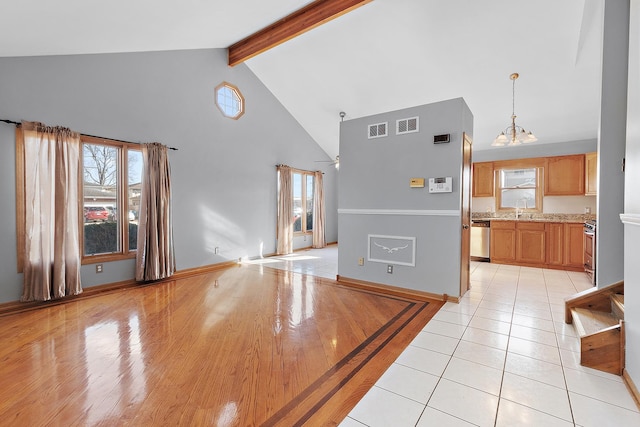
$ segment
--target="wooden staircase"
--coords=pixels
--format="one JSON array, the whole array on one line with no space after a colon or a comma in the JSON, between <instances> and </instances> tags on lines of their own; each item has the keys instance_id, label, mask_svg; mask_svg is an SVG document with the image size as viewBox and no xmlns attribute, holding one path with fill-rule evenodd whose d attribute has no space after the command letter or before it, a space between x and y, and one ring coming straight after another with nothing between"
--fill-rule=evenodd
<instances>
[{"instance_id":1,"label":"wooden staircase","mask_svg":"<svg viewBox=\"0 0 640 427\"><path fill-rule=\"evenodd\" d=\"M581 355L581 365L622 376L624 366L625 350L624 323L624 283L620 282L601 289L589 289L565 299L565 323L573 323L580 339Z\"/></svg>"}]
</instances>

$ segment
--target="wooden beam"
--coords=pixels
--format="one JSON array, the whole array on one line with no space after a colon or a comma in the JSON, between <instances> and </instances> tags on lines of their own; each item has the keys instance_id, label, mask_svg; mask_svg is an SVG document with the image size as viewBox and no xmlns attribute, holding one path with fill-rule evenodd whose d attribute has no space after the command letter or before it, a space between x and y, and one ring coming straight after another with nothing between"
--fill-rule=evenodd
<instances>
[{"instance_id":1,"label":"wooden beam","mask_svg":"<svg viewBox=\"0 0 640 427\"><path fill-rule=\"evenodd\" d=\"M317 0L240 41L228 47L228 62L230 66L234 66L247 60L269 49L293 38L368 3L373 0Z\"/></svg>"}]
</instances>

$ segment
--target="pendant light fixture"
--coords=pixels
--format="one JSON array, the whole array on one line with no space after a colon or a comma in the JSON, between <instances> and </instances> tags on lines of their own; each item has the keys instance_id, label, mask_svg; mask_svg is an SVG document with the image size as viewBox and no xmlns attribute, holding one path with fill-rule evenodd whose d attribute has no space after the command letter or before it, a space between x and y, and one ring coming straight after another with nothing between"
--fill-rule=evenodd
<instances>
[{"instance_id":1,"label":"pendant light fixture","mask_svg":"<svg viewBox=\"0 0 640 427\"><path fill-rule=\"evenodd\" d=\"M517 125L515 121L516 117L515 112L515 82L519 75L518 73L511 73L510 77L513 86L512 91L512 108L511 125L509 126L497 136L491 145L494 146L503 146L507 145L512 146L518 145L522 143L529 143L537 141L537 139L532 132L526 132L525 129Z\"/></svg>"}]
</instances>

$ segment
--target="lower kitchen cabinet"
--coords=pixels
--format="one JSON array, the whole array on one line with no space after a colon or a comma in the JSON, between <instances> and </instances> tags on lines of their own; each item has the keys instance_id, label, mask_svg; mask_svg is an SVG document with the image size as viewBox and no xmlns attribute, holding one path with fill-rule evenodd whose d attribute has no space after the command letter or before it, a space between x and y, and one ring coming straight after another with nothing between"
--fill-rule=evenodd
<instances>
[{"instance_id":1,"label":"lower kitchen cabinet","mask_svg":"<svg viewBox=\"0 0 640 427\"><path fill-rule=\"evenodd\" d=\"M584 244L583 239L583 223L546 223L546 262L549 267L565 267L569 268L582 269L583 265Z\"/></svg>"},{"instance_id":2,"label":"lower kitchen cabinet","mask_svg":"<svg viewBox=\"0 0 640 427\"><path fill-rule=\"evenodd\" d=\"M546 261L548 265L555 266L562 266L564 262L564 224L562 223L546 223L545 225L547 237L546 244Z\"/></svg>"},{"instance_id":3,"label":"lower kitchen cabinet","mask_svg":"<svg viewBox=\"0 0 640 427\"><path fill-rule=\"evenodd\" d=\"M546 259L545 246L545 224L540 222L516 222L516 241L517 245L516 256L516 262L528 264L545 264Z\"/></svg>"},{"instance_id":4,"label":"lower kitchen cabinet","mask_svg":"<svg viewBox=\"0 0 640 427\"><path fill-rule=\"evenodd\" d=\"M582 223L564 223L564 261L563 265L569 267L573 267L582 269L584 266L584 240L583 242L584 226Z\"/></svg>"},{"instance_id":5,"label":"lower kitchen cabinet","mask_svg":"<svg viewBox=\"0 0 640 427\"><path fill-rule=\"evenodd\" d=\"M583 269L583 223L560 223L516 221L492 221L491 226L490 256L491 262L509 264L548 268L579 270Z\"/></svg>"},{"instance_id":6,"label":"lower kitchen cabinet","mask_svg":"<svg viewBox=\"0 0 640 427\"><path fill-rule=\"evenodd\" d=\"M514 263L516 259L516 240L515 221L492 221L490 229L490 259L492 262L503 263Z\"/></svg>"}]
</instances>

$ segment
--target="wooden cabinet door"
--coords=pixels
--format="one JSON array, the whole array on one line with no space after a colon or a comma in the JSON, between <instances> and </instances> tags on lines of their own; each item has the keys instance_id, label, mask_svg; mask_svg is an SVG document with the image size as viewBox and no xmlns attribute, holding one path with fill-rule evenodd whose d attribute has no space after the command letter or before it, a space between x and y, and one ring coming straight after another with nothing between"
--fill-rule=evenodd
<instances>
[{"instance_id":1,"label":"wooden cabinet door","mask_svg":"<svg viewBox=\"0 0 640 427\"><path fill-rule=\"evenodd\" d=\"M492 162L481 162L473 164L473 170L472 197L493 197L494 193L494 167Z\"/></svg>"},{"instance_id":2,"label":"wooden cabinet door","mask_svg":"<svg viewBox=\"0 0 640 427\"><path fill-rule=\"evenodd\" d=\"M581 223L564 223L564 256L563 265L570 267L582 267L584 264L584 225Z\"/></svg>"},{"instance_id":3,"label":"wooden cabinet door","mask_svg":"<svg viewBox=\"0 0 640 427\"><path fill-rule=\"evenodd\" d=\"M532 264L545 264L546 259L545 246L545 224L532 222L516 222L516 240L517 244L516 257L516 261Z\"/></svg>"},{"instance_id":4,"label":"wooden cabinet door","mask_svg":"<svg viewBox=\"0 0 640 427\"><path fill-rule=\"evenodd\" d=\"M545 180L544 195L584 195L585 191L585 175L584 171L585 165L585 159L583 154L578 155L560 156L547 158L544 182Z\"/></svg>"},{"instance_id":5,"label":"wooden cabinet door","mask_svg":"<svg viewBox=\"0 0 640 427\"><path fill-rule=\"evenodd\" d=\"M554 265L561 266L564 262L564 224L560 223L545 223L546 241L546 261L548 265Z\"/></svg>"},{"instance_id":6,"label":"wooden cabinet door","mask_svg":"<svg viewBox=\"0 0 640 427\"><path fill-rule=\"evenodd\" d=\"M491 221L490 242L490 260L498 262L514 262L516 258L516 236L515 223L512 221Z\"/></svg>"},{"instance_id":7,"label":"wooden cabinet door","mask_svg":"<svg viewBox=\"0 0 640 427\"><path fill-rule=\"evenodd\" d=\"M585 153L585 195L597 195L597 155L596 151L591 153Z\"/></svg>"}]
</instances>

